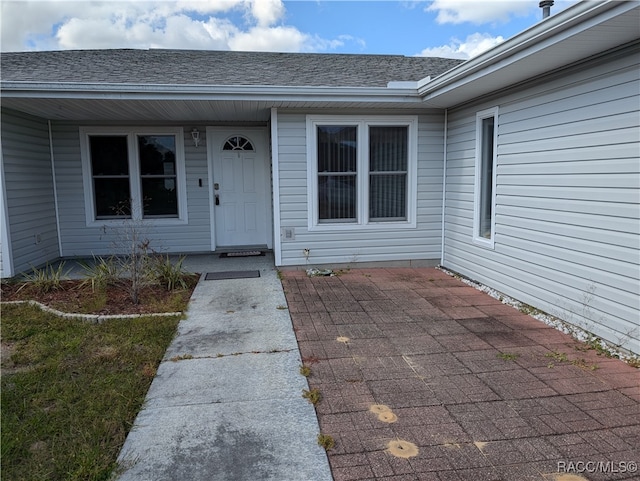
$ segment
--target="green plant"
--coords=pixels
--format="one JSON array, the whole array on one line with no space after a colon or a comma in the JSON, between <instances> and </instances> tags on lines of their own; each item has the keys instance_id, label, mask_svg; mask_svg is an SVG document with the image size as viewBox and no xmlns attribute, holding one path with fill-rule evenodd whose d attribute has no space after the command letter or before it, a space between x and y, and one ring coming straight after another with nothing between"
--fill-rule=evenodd
<instances>
[{"instance_id":1,"label":"green plant","mask_svg":"<svg viewBox=\"0 0 640 481\"><path fill-rule=\"evenodd\" d=\"M90 285L93 291L104 288L109 285L114 285L118 283L120 279L120 270L115 258L111 256L107 258L93 256L93 260L91 263L80 259L79 263L83 270L86 278L81 285Z\"/></svg>"},{"instance_id":2,"label":"green plant","mask_svg":"<svg viewBox=\"0 0 640 481\"><path fill-rule=\"evenodd\" d=\"M327 451L333 449L335 445L335 441L331 435L327 435L320 433L317 438L318 445L322 447Z\"/></svg>"},{"instance_id":3,"label":"green plant","mask_svg":"<svg viewBox=\"0 0 640 481\"><path fill-rule=\"evenodd\" d=\"M183 354L185 355L180 355L170 358L170 361L175 362L183 360L188 360L193 359L193 355L189 354Z\"/></svg>"},{"instance_id":4,"label":"green plant","mask_svg":"<svg viewBox=\"0 0 640 481\"><path fill-rule=\"evenodd\" d=\"M497 358L504 359L502 360L509 361L514 360L518 358L520 355L516 353L499 353L498 355L497 353Z\"/></svg>"},{"instance_id":5,"label":"green plant","mask_svg":"<svg viewBox=\"0 0 640 481\"><path fill-rule=\"evenodd\" d=\"M170 291L180 288L181 289L187 288L187 283L185 278L188 274L183 267L183 263L186 257L187 256L180 256L176 262L173 263L169 255L164 256L160 255L154 257L151 263L151 268L154 278L164 287Z\"/></svg>"},{"instance_id":6,"label":"green plant","mask_svg":"<svg viewBox=\"0 0 640 481\"><path fill-rule=\"evenodd\" d=\"M68 278L69 270L64 271L65 262L60 262L55 268L52 264L47 264L42 268L34 268L29 272L22 275L24 283L20 288L20 290L24 288L31 288L35 290L39 293L46 293L63 288L62 287L62 281Z\"/></svg>"},{"instance_id":7,"label":"green plant","mask_svg":"<svg viewBox=\"0 0 640 481\"><path fill-rule=\"evenodd\" d=\"M304 389L303 392L302 397L308 400L311 404L315 405L319 403L320 402L322 397L320 391L316 388L312 388L314 389L308 390Z\"/></svg>"},{"instance_id":8,"label":"green plant","mask_svg":"<svg viewBox=\"0 0 640 481\"><path fill-rule=\"evenodd\" d=\"M551 358L558 362L564 362L568 361L568 357L566 353L562 353L556 350L552 351L552 352L545 354L545 357Z\"/></svg>"},{"instance_id":9,"label":"green plant","mask_svg":"<svg viewBox=\"0 0 640 481\"><path fill-rule=\"evenodd\" d=\"M581 358L579 359L575 359L571 361L571 364L575 366L579 367L583 369L588 369L592 371L596 370L600 367L596 364L589 365L585 359Z\"/></svg>"},{"instance_id":10,"label":"green plant","mask_svg":"<svg viewBox=\"0 0 640 481\"><path fill-rule=\"evenodd\" d=\"M299 369L300 374L306 377L309 377L311 374L311 369L309 366L302 364Z\"/></svg>"}]
</instances>

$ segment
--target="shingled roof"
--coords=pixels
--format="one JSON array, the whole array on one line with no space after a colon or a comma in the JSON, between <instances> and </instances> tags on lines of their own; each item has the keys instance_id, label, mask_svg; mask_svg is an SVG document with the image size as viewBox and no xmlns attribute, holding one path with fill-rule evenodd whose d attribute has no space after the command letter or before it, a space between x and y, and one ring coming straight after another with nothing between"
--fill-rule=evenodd
<instances>
[{"instance_id":1,"label":"shingled roof","mask_svg":"<svg viewBox=\"0 0 640 481\"><path fill-rule=\"evenodd\" d=\"M389 81L417 81L428 76L435 77L458 65L462 61L453 59L391 55L316 54L153 49L149 50L116 49L112 50L88 50L25 52L4 53L0 56L2 81L13 82L134 84L149 85L215 85L337 87L386 87Z\"/></svg>"}]
</instances>

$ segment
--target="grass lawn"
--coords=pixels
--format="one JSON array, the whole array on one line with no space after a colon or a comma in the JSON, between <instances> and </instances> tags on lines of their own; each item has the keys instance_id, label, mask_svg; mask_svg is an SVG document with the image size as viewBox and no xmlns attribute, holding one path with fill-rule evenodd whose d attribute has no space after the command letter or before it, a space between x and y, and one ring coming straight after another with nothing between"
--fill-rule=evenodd
<instances>
[{"instance_id":1,"label":"grass lawn","mask_svg":"<svg viewBox=\"0 0 640 481\"><path fill-rule=\"evenodd\" d=\"M24 480L108 480L116 466L116 458L143 402L158 365L176 330L179 317L147 317L111 320L98 324L60 318L27 305L5 305L1 313L2 361L1 394L1 472L3 481Z\"/></svg>"}]
</instances>

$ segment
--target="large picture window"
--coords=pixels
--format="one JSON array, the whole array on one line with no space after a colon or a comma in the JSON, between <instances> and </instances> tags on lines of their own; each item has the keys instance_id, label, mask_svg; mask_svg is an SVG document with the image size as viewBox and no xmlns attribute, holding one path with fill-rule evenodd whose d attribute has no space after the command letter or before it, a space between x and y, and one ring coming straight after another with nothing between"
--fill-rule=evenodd
<instances>
[{"instance_id":1,"label":"large picture window","mask_svg":"<svg viewBox=\"0 0 640 481\"><path fill-rule=\"evenodd\" d=\"M370 117L363 120L348 116L342 117L308 116L309 174L309 216L311 229L346 229L364 226L415 226L415 200L417 149L417 121L415 117L391 118Z\"/></svg>"},{"instance_id":2,"label":"large picture window","mask_svg":"<svg viewBox=\"0 0 640 481\"><path fill-rule=\"evenodd\" d=\"M85 182L87 217L87 224L101 223L105 221L123 219L161 219L186 221L184 168L182 130L162 128L147 132L143 129L83 128L81 132L83 163Z\"/></svg>"},{"instance_id":3,"label":"large picture window","mask_svg":"<svg viewBox=\"0 0 640 481\"><path fill-rule=\"evenodd\" d=\"M496 130L497 118L497 108L476 113L476 155L474 201L474 242L490 247L494 246L495 214L496 156L497 134Z\"/></svg>"}]
</instances>

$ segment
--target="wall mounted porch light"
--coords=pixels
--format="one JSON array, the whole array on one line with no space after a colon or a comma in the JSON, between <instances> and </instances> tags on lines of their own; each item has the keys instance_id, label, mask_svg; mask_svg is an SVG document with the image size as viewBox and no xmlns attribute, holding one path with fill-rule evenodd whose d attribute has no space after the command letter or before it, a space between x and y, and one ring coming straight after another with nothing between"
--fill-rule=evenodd
<instances>
[{"instance_id":1,"label":"wall mounted porch light","mask_svg":"<svg viewBox=\"0 0 640 481\"><path fill-rule=\"evenodd\" d=\"M196 148L199 146L200 137L200 133L197 128L193 128L191 132L191 136L193 140L194 144Z\"/></svg>"}]
</instances>

